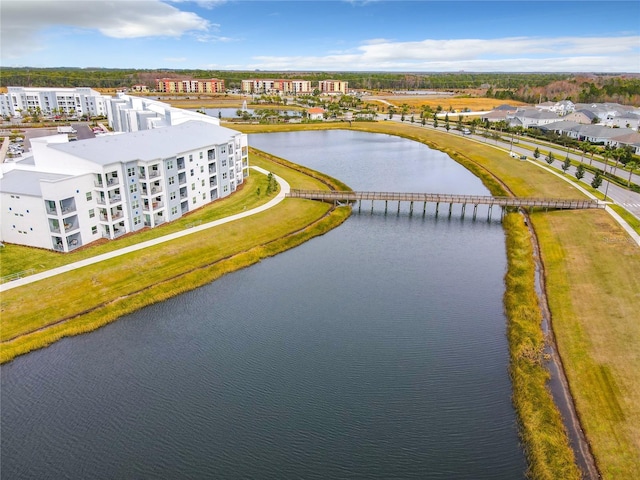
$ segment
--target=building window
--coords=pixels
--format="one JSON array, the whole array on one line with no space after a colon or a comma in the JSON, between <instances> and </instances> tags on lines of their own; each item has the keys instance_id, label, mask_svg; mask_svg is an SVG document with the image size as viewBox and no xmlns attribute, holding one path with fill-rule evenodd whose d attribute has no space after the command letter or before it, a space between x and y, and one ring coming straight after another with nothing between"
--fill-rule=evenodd
<instances>
[{"instance_id":1,"label":"building window","mask_svg":"<svg viewBox=\"0 0 640 480\"><path fill-rule=\"evenodd\" d=\"M222 159L221 163L222 167L226 167L227 165L227 161L226 159Z\"/></svg>"},{"instance_id":2,"label":"building window","mask_svg":"<svg viewBox=\"0 0 640 480\"><path fill-rule=\"evenodd\" d=\"M202 159L203 159L203 152L199 152L199 158Z\"/></svg>"},{"instance_id":3,"label":"building window","mask_svg":"<svg viewBox=\"0 0 640 480\"><path fill-rule=\"evenodd\" d=\"M176 192L174 191L170 193L170 200L175 200L176 198Z\"/></svg>"},{"instance_id":4,"label":"building window","mask_svg":"<svg viewBox=\"0 0 640 480\"><path fill-rule=\"evenodd\" d=\"M91 201L92 199L92 192L88 192L87 191L86 196L87 201Z\"/></svg>"},{"instance_id":5,"label":"building window","mask_svg":"<svg viewBox=\"0 0 640 480\"><path fill-rule=\"evenodd\" d=\"M201 173L204 173L204 166L201 166L200 169Z\"/></svg>"},{"instance_id":6,"label":"building window","mask_svg":"<svg viewBox=\"0 0 640 480\"><path fill-rule=\"evenodd\" d=\"M222 154L226 153L226 146L221 146L220 149L221 153L224 153Z\"/></svg>"},{"instance_id":7,"label":"building window","mask_svg":"<svg viewBox=\"0 0 640 480\"><path fill-rule=\"evenodd\" d=\"M223 181L225 179L227 179L227 172L223 172L222 177Z\"/></svg>"},{"instance_id":8,"label":"building window","mask_svg":"<svg viewBox=\"0 0 640 480\"><path fill-rule=\"evenodd\" d=\"M172 215L176 215L178 210L177 206L173 206L175 207L172 207L171 212Z\"/></svg>"},{"instance_id":9,"label":"building window","mask_svg":"<svg viewBox=\"0 0 640 480\"><path fill-rule=\"evenodd\" d=\"M202 195L202 199L205 200L206 200L206 193L203 193Z\"/></svg>"},{"instance_id":10,"label":"building window","mask_svg":"<svg viewBox=\"0 0 640 480\"><path fill-rule=\"evenodd\" d=\"M133 167L131 167L127 169L127 173L129 177L131 177L135 176L135 168Z\"/></svg>"},{"instance_id":11,"label":"building window","mask_svg":"<svg viewBox=\"0 0 640 480\"><path fill-rule=\"evenodd\" d=\"M141 222L141 218L140 216L136 216L135 218L134 216L134 225L139 225Z\"/></svg>"},{"instance_id":12,"label":"building window","mask_svg":"<svg viewBox=\"0 0 640 480\"><path fill-rule=\"evenodd\" d=\"M193 156L191 153L189 156L189 161L192 162L193 160Z\"/></svg>"},{"instance_id":13,"label":"building window","mask_svg":"<svg viewBox=\"0 0 640 480\"><path fill-rule=\"evenodd\" d=\"M204 178L201 182L201 186L204 187L205 186L205 182Z\"/></svg>"},{"instance_id":14,"label":"building window","mask_svg":"<svg viewBox=\"0 0 640 480\"><path fill-rule=\"evenodd\" d=\"M91 218L95 217L95 213L94 209L90 209L89 212L89 218Z\"/></svg>"},{"instance_id":15,"label":"building window","mask_svg":"<svg viewBox=\"0 0 640 480\"><path fill-rule=\"evenodd\" d=\"M190 172L190 176L194 176L194 169L191 169Z\"/></svg>"},{"instance_id":16,"label":"building window","mask_svg":"<svg viewBox=\"0 0 640 480\"><path fill-rule=\"evenodd\" d=\"M194 205L197 201L197 197L193 197L192 199L192 203L194 203Z\"/></svg>"},{"instance_id":17,"label":"building window","mask_svg":"<svg viewBox=\"0 0 640 480\"><path fill-rule=\"evenodd\" d=\"M173 169L174 163L173 165L173 160L168 160L167 163L167 169Z\"/></svg>"},{"instance_id":18,"label":"building window","mask_svg":"<svg viewBox=\"0 0 640 480\"><path fill-rule=\"evenodd\" d=\"M195 190L195 183L192 183L191 188L193 190Z\"/></svg>"},{"instance_id":19,"label":"building window","mask_svg":"<svg viewBox=\"0 0 640 480\"><path fill-rule=\"evenodd\" d=\"M168 181L169 185L173 185L175 182L175 176L171 176L173 177L170 177Z\"/></svg>"},{"instance_id":20,"label":"building window","mask_svg":"<svg viewBox=\"0 0 640 480\"><path fill-rule=\"evenodd\" d=\"M131 184L129 188L130 189L130 193L138 192L137 191L137 184Z\"/></svg>"},{"instance_id":21,"label":"building window","mask_svg":"<svg viewBox=\"0 0 640 480\"><path fill-rule=\"evenodd\" d=\"M93 235L97 234L97 226L92 226L91 229L91 231Z\"/></svg>"},{"instance_id":22,"label":"building window","mask_svg":"<svg viewBox=\"0 0 640 480\"><path fill-rule=\"evenodd\" d=\"M224 185L223 190L225 192L229 191L228 190L228 185Z\"/></svg>"}]
</instances>

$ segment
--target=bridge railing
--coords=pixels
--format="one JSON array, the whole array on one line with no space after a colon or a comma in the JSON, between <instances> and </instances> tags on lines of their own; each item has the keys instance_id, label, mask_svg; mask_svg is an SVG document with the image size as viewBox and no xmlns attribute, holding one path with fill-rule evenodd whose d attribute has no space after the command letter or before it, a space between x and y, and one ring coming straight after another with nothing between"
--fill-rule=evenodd
<instances>
[{"instance_id":1,"label":"bridge railing","mask_svg":"<svg viewBox=\"0 0 640 480\"><path fill-rule=\"evenodd\" d=\"M400 201L439 203L448 203L463 204L526 207L538 207L562 209L577 209L598 208L603 206L597 200L581 199L528 198L515 197L446 194L398 192L331 191L325 190L297 190L293 189L287 196L294 198L303 198L326 201L344 201L348 202L365 200Z\"/></svg>"}]
</instances>

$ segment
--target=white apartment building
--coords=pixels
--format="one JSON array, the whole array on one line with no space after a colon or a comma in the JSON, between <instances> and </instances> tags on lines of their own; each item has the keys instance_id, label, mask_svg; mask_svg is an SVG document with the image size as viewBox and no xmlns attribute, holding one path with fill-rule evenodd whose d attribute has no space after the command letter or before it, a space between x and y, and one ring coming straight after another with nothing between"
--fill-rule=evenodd
<instances>
[{"instance_id":1,"label":"white apartment building","mask_svg":"<svg viewBox=\"0 0 640 480\"><path fill-rule=\"evenodd\" d=\"M107 116L106 104L110 96L102 94L88 87L68 88L37 88L8 86L7 93L0 95L0 115L5 116L19 117L31 111L39 110L43 115L50 116L60 115L81 117L85 115L94 116Z\"/></svg>"},{"instance_id":2,"label":"white apartment building","mask_svg":"<svg viewBox=\"0 0 640 480\"><path fill-rule=\"evenodd\" d=\"M68 252L102 238L114 239L124 234L178 219L187 213L234 192L248 174L248 146L247 135L209 122L191 120L180 124L71 142L65 134L31 139L33 156L19 162L4 164L0 184L0 241L60 251Z\"/></svg>"},{"instance_id":3,"label":"white apartment building","mask_svg":"<svg viewBox=\"0 0 640 480\"><path fill-rule=\"evenodd\" d=\"M114 98L110 98L106 105L109 125L115 132L130 132L177 125L194 120L219 125L219 119L196 112L172 107L166 103L143 97L130 96L120 93Z\"/></svg>"}]
</instances>

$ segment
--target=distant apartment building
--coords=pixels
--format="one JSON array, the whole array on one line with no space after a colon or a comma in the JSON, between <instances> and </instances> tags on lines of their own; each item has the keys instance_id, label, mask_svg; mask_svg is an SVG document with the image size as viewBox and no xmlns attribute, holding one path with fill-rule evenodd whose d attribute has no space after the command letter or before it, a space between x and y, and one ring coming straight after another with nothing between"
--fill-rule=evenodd
<instances>
[{"instance_id":1,"label":"distant apartment building","mask_svg":"<svg viewBox=\"0 0 640 480\"><path fill-rule=\"evenodd\" d=\"M200 79L176 79L165 78L156 80L156 91L167 93L225 93L225 87L224 80L218 79L208 79L204 80Z\"/></svg>"},{"instance_id":2,"label":"distant apartment building","mask_svg":"<svg viewBox=\"0 0 640 480\"><path fill-rule=\"evenodd\" d=\"M243 93L260 94L308 94L312 92L311 82L306 80L286 80L282 79L278 80L270 79L249 79L247 80L242 80L241 89Z\"/></svg>"},{"instance_id":3,"label":"distant apartment building","mask_svg":"<svg viewBox=\"0 0 640 480\"><path fill-rule=\"evenodd\" d=\"M131 90L135 92L149 92L149 89L147 85L141 84L136 84L131 87Z\"/></svg>"},{"instance_id":4,"label":"distant apartment building","mask_svg":"<svg viewBox=\"0 0 640 480\"><path fill-rule=\"evenodd\" d=\"M1 95L0 104L0 115L18 117L27 114L31 111L39 111L42 115L51 116L61 115L79 117L86 115L94 117L106 115L106 103L110 97L87 87L67 88L38 88L9 86L6 93Z\"/></svg>"},{"instance_id":5,"label":"distant apartment building","mask_svg":"<svg viewBox=\"0 0 640 480\"><path fill-rule=\"evenodd\" d=\"M346 95L348 90L348 82L344 81L334 80L324 80L319 82L318 88L321 93L330 94L341 94Z\"/></svg>"}]
</instances>

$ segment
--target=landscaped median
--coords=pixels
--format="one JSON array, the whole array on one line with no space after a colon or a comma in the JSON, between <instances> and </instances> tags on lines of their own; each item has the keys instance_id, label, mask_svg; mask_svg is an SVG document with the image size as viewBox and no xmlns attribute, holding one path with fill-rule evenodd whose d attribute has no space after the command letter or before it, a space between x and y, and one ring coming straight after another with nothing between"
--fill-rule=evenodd
<instances>
[{"instance_id":1,"label":"landscaped median","mask_svg":"<svg viewBox=\"0 0 640 480\"><path fill-rule=\"evenodd\" d=\"M2 293L1 344L0 359L3 363L21 354L47 345L63 337L91 331L135 310L205 284L227 273L250 265L264 258L293 247L315 236L320 235L342 223L350 213L349 207L334 208L327 204L296 199L286 199L273 208L238 221L222 225L162 244L7 291ZM316 172L313 177L294 170L284 161L277 163L262 158L259 152L253 151L250 162L286 179L296 188L344 188L343 184ZM254 173L252 184L245 186L244 195L258 196L258 190L266 192L266 176ZM15 255L10 249L21 247L7 246L8 250L2 254ZM217 203L204 208L215 209Z\"/></svg>"}]
</instances>

